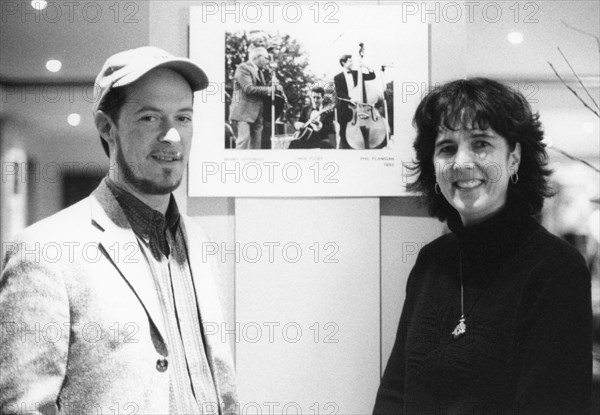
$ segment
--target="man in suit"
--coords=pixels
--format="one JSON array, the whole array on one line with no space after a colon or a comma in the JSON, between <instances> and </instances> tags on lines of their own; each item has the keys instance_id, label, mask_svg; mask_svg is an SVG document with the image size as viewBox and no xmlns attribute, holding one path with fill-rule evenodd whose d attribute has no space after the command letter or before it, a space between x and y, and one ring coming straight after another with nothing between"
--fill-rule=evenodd
<instances>
[{"instance_id":1,"label":"man in suit","mask_svg":"<svg viewBox=\"0 0 600 415\"><path fill-rule=\"evenodd\" d=\"M252 49L249 53L249 60L238 65L234 74L233 95L230 110L230 118L236 137L236 149L260 149L263 124L263 99L271 96L273 87L282 91L281 85L274 78L272 86L268 87L262 71L268 67L269 55L266 49L261 46Z\"/></svg>"},{"instance_id":2,"label":"man in suit","mask_svg":"<svg viewBox=\"0 0 600 415\"><path fill-rule=\"evenodd\" d=\"M303 149L316 148L329 149L334 148L333 142L335 141L335 129L332 111L327 111L327 107L324 104L324 97L325 93L323 87L316 86L311 89L310 97L311 101L311 105L305 105L301 110L298 120L294 124L295 129L303 133L301 139L290 142L289 149ZM308 125L304 125L314 117L313 122Z\"/></svg>"},{"instance_id":3,"label":"man in suit","mask_svg":"<svg viewBox=\"0 0 600 415\"><path fill-rule=\"evenodd\" d=\"M358 80L358 71L353 69L353 63L352 56L347 54L340 57L339 62L343 69L341 72L334 77L335 90L338 98L344 98L338 99L337 108L337 119L340 129L339 133L340 139L339 148L346 149L351 148L346 139L346 125L351 121L353 113L350 102L342 100L345 99L351 99L350 92L357 86ZM369 71L362 75L363 82L375 79L375 72ZM364 88L364 84L361 86Z\"/></svg>"},{"instance_id":4,"label":"man in suit","mask_svg":"<svg viewBox=\"0 0 600 415\"><path fill-rule=\"evenodd\" d=\"M96 80L99 95L94 108L95 123L111 166L109 174L89 197L62 211L31 226L4 247L6 252L0 283L0 413L53 413L226 414L235 413L237 404L234 372L229 346L221 341L221 336L210 336L205 327L221 327L223 320L212 276L216 269L204 260L201 254L206 239L187 216L180 213L171 192L179 186L189 156L192 134L193 92L206 88L208 80L203 70L190 60L173 56L157 47L143 47L114 54L106 62Z\"/></svg>"}]
</instances>

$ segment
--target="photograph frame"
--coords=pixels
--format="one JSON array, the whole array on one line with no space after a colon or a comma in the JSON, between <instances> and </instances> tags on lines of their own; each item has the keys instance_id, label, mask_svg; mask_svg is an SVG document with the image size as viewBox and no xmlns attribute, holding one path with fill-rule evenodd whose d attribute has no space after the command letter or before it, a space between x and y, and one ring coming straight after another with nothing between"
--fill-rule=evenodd
<instances>
[{"instance_id":1,"label":"photograph frame","mask_svg":"<svg viewBox=\"0 0 600 415\"><path fill-rule=\"evenodd\" d=\"M239 16L223 13L203 5L190 7L190 58L204 68L210 80L208 88L195 95L194 137L188 171L188 196L193 197L354 197L400 196L407 194L405 186L410 179L407 168L414 158L412 116L429 82L429 31L426 22L401 22L402 7L392 5L372 6L336 2L336 9L321 13L321 20L316 19L315 5L295 5L296 9L279 15L266 7L249 17L249 11L239 10ZM392 118L394 130L385 148L369 149L320 148L298 149L263 148L253 149L226 148L223 124L232 131L227 115L232 98L232 84L226 81L226 70L233 71L226 64L226 34L249 33L285 34L307 48L313 71L323 74L318 82L325 83L325 90L332 90L334 73L342 71L340 57L345 51L354 58L358 55L359 43L366 43L366 51L373 50L371 67L387 66L385 84L393 84ZM379 30L366 30L379 21ZM339 148L339 122L335 142ZM283 134L289 137L290 125ZM279 81L285 90L285 79ZM253 7L261 7L257 2Z\"/></svg>"}]
</instances>

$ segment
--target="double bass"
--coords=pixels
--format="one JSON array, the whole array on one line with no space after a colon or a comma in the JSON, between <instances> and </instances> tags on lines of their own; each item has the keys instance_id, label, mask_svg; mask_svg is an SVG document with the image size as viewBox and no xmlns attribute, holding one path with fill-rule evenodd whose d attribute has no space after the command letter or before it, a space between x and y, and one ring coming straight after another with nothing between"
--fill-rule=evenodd
<instances>
[{"instance_id":1,"label":"double bass","mask_svg":"<svg viewBox=\"0 0 600 415\"><path fill-rule=\"evenodd\" d=\"M366 84L363 83L362 62L364 55L364 43L359 43L359 63L357 73L357 83L355 88L349 92L350 99L339 98L348 102L352 112L352 117L350 122L346 126L346 139L349 145L355 149L370 149L382 146L388 134L388 125L386 120L379 112L375 105L383 97L373 90L369 91Z\"/></svg>"}]
</instances>

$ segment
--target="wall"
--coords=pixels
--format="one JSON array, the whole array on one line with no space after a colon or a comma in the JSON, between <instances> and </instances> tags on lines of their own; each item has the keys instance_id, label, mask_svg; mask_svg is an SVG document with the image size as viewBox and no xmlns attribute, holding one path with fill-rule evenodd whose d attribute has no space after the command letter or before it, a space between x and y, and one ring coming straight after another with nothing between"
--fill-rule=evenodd
<instances>
[{"instance_id":1,"label":"wall","mask_svg":"<svg viewBox=\"0 0 600 415\"><path fill-rule=\"evenodd\" d=\"M186 198L184 187L178 193L178 200L184 200L188 210L208 231L221 249L234 249L237 243L241 253L239 263L231 253L219 258L222 272L221 289L224 296L229 328L238 327L234 350L238 375L242 410L268 410L269 402L277 403L275 413L301 408L303 412L369 413L372 409L382 369L387 361L398 323L406 277L416 258L415 248L441 234L442 226L438 221L428 218L412 197L394 198L287 198L283 199L223 198ZM200 2L152 2L150 8L150 43L178 54L187 55L187 29L190 7ZM447 62L448 45L464 45L464 28L452 25L431 34L440 41L431 51L433 61ZM269 242L298 244L303 250L300 260L293 262L276 249L273 263L267 260ZM453 65L432 65L432 76L441 81L463 74L461 61L452 59ZM324 262L324 255L334 252L328 242L334 242L337 249L334 263ZM263 247L261 260L253 262L255 256L250 247ZM321 255L315 262L316 242ZM167 26L158 22L173 22Z\"/></svg>"},{"instance_id":2,"label":"wall","mask_svg":"<svg viewBox=\"0 0 600 415\"><path fill-rule=\"evenodd\" d=\"M28 187L31 197L28 203L28 223L36 222L62 209L62 178L67 175L82 172L94 175L99 175L108 170L108 160L103 151L93 122L92 111L93 88L86 84L73 83L61 84L40 84L13 83L0 86L4 114L18 122L20 134L18 138L20 145L27 153L27 158L35 172L23 179ZM68 126L66 116L70 113L81 113L81 124L76 127ZM3 137L3 141L11 138L8 133Z\"/></svg>"}]
</instances>

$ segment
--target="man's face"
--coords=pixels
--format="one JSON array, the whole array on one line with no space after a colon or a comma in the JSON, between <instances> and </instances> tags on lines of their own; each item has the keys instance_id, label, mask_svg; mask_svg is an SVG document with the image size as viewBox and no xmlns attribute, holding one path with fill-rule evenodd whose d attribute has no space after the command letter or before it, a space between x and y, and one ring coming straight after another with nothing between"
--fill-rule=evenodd
<instances>
[{"instance_id":1,"label":"man's face","mask_svg":"<svg viewBox=\"0 0 600 415\"><path fill-rule=\"evenodd\" d=\"M254 46L259 47L266 47L266 38L262 36L257 36L251 41Z\"/></svg>"},{"instance_id":2,"label":"man's face","mask_svg":"<svg viewBox=\"0 0 600 415\"><path fill-rule=\"evenodd\" d=\"M255 62L257 66L261 69L265 69L268 65L269 61L269 57L268 53L260 53L256 58Z\"/></svg>"},{"instance_id":3,"label":"man's face","mask_svg":"<svg viewBox=\"0 0 600 415\"><path fill-rule=\"evenodd\" d=\"M351 57L347 59L343 66L344 69L348 70L352 69L353 63L353 61Z\"/></svg>"},{"instance_id":4,"label":"man's face","mask_svg":"<svg viewBox=\"0 0 600 415\"><path fill-rule=\"evenodd\" d=\"M313 104L313 106L318 108L321 106L323 99L323 95L319 93L315 92L313 92L311 93L311 97Z\"/></svg>"},{"instance_id":5,"label":"man's face","mask_svg":"<svg viewBox=\"0 0 600 415\"><path fill-rule=\"evenodd\" d=\"M157 68L145 75L129 88L126 102L122 107L116 128L115 147L115 155L119 173L115 180L124 186L138 193L150 195L168 194L177 188L181 182L184 169L188 161L192 137L193 93L187 81L179 74L169 69Z\"/></svg>"}]
</instances>

